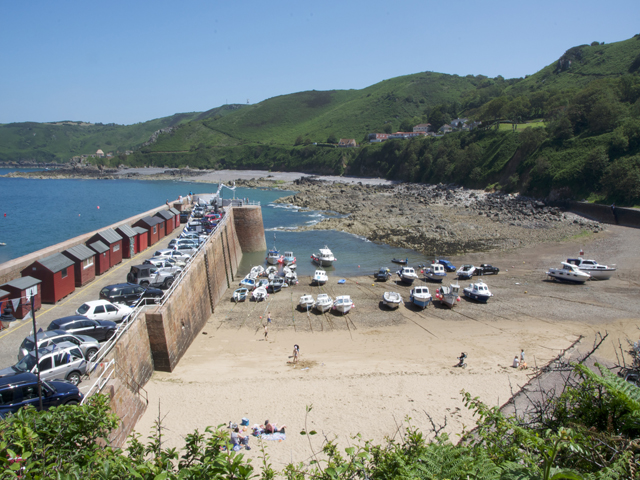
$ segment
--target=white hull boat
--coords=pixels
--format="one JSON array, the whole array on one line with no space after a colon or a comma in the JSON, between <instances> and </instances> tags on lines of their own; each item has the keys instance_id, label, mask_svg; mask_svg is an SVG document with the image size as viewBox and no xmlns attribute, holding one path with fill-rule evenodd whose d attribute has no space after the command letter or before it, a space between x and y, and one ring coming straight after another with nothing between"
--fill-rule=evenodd
<instances>
[{"instance_id":1,"label":"white hull boat","mask_svg":"<svg viewBox=\"0 0 640 480\"><path fill-rule=\"evenodd\" d=\"M350 296L347 295L337 296L333 304L333 309L343 314L348 313L354 306Z\"/></svg>"},{"instance_id":2,"label":"white hull boat","mask_svg":"<svg viewBox=\"0 0 640 480\"><path fill-rule=\"evenodd\" d=\"M383 304L392 309L398 308L403 302L401 295L397 292L384 292L383 297Z\"/></svg>"},{"instance_id":3,"label":"white hull boat","mask_svg":"<svg viewBox=\"0 0 640 480\"><path fill-rule=\"evenodd\" d=\"M250 275L253 277L251 278L255 278L263 274L264 272L264 267L263 267L260 265L259 265L251 268Z\"/></svg>"},{"instance_id":4,"label":"white hull boat","mask_svg":"<svg viewBox=\"0 0 640 480\"><path fill-rule=\"evenodd\" d=\"M432 300L432 296L429 291L428 287L424 286L415 286L410 292L410 299L412 303L421 308L426 308Z\"/></svg>"},{"instance_id":5,"label":"white hull boat","mask_svg":"<svg viewBox=\"0 0 640 480\"><path fill-rule=\"evenodd\" d=\"M333 302L332 298L327 294L318 294L315 304L315 309L323 313L331 309Z\"/></svg>"},{"instance_id":6,"label":"white hull boat","mask_svg":"<svg viewBox=\"0 0 640 480\"><path fill-rule=\"evenodd\" d=\"M290 252L284 252L284 254L282 258L282 262L284 265L288 265L293 264L296 262L296 258L294 257L293 252L288 251Z\"/></svg>"},{"instance_id":7,"label":"white hull boat","mask_svg":"<svg viewBox=\"0 0 640 480\"><path fill-rule=\"evenodd\" d=\"M583 284L591 278L589 274L580 270L577 266L566 262L562 262L562 268L551 268L545 273L549 276L557 280L570 283Z\"/></svg>"},{"instance_id":8,"label":"white hull boat","mask_svg":"<svg viewBox=\"0 0 640 480\"><path fill-rule=\"evenodd\" d=\"M285 282L285 279L281 277L273 277L273 278L269 280L269 287L273 293L277 292L281 290Z\"/></svg>"},{"instance_id":9,"label":"white hull boat","mask_svg":"<svg viewBox=\"0 0 640 480\"><path fill-rule=\"evenodd\" d=\"M244 279L240 281L240 286L243 287L247 288L251 290L255 288L256 284L256 283L255 279L247 277L244 278Z\"/></svg>"},{"instance_id":10,"label":"white hull boat","mask_svg":"<svg viewBox=\"0 0 640 480\"><path fill-rule=\"evenodd\" d=\"M328 281L328 277L326 271L322 270L316 270L314 274L314 276L312 280L314 284L320 285L324 285Z\"/></svg>"},{"instance_id":11,"label":"white hull boat","mask_svg":"<svg viewBox=\"0 0 640 480\"><path fill-rule=\"evenodd\" d=\"M260 287L255 289L252 293L252 298L257 302L264 300L269 296L265 287Z\"/></svg>"},{"instance_id":12,"label":"white hull boat","mask_svg":"<svg viewBox=\"0 0 640 480\"><path fill-rule=\"evenodd\" d=\"M328 267L332 266L333 262L337 260L334 256L330 249L325 244L325 247L320 249L319 253L315 253L310 256L313 262L321 266Z\"/></svg>"},{"instance_id":13,"label":"white hull boat","mask_svg":"<svg viewBox=\"0 0 640 480\"><path fill-rule=\"evenodd\" d=\"M302 295L300 298L299 303L299 307L303 310L307 310L307 311L313 308L315 303L315 302L312 295Z\"/></svg>"},{"instance_id":14,"label":"white hull boat","mask_svg":"<svg viewBox=\"0 0 640 480\"><path fill-rule=\"evenodd\" d=\"M464 288L463 292L466 297L482 303L486 303L493 295L489 290L487 285L482 281L470 284L469 287Z\"/></svg>"},{"instance_id":15,"label":"white hull boat","mask_svg":"<svg viewBox=\"0 0 640 480\"><path fill-rule=\"evenodd\" d=\"M437 292L436 297L440 301L441 305L445 306L449 308L453 308L457 303L460 299L459 294L459 285L455 284L450 284L450 286L440 286Z\"/></svg>"},{"instance_id":16,"label":"white hull boat","mask_svg":"<svg viewBox=\"0 0 640 480\"><path fill-rule=\"evenodd\" d=\"M278 271L278 267L272 266L268 266L264 271L263 276L265 276L269 278L272 275L277 275Z\"/></svg>"},{"instance_id":17,"label":"white hull boat","mask_svg":"<svg viewBox=\"0 0 640 480\"><path fill-rule=\"evenodd\" d=\"M440 283L446 278L446 273L444 265L437 263L432 263L429 267L425 272L425 276L428 280Z\"/></svg>"},{"instance_id":18,"label":"white hull boat","mask_svg":"<svg viewBox=\"0 0 640 480\"><path fill-rule=\"evenodd\" d=\"M473 265L465 264L467 265L463 265L457 270L456 274L457 278L467 280L472 278L476 269Z\"/></svg>"},{"instance_id":19,"label":"white hull boat","mask_svg":"<svg viewBox=\"0 0 640 480\"><path fill-rule=\"evenodd\" d=\"M403 267L397 274L402 282L411 285L414 281L418 279L418 275L416 273L414 267Z\"/></svg>"},{"instance_id":20,"label":"white hull boat","mask_svg":"<svg viewBox=\"0 0 640 480\"><path fill-rule=\"evenodd\" d=\"M602 265L594 260L589 260L580 258L574 259L569 258L566 262L577 266L579 270L584 272L590 275L591 279L600 280L608 280L617 271L617 265Z\"/></svg>"},{"instance_id":21,"label":"white hull boat","mask_svg":"<svg viewBox=\"0 0 640 480\"><path fill-rule=\"evenodd\" d=\"M249 291L247 288L239 288L234 291L233 295L233 299L236 303L241 301L245 301L248 295Z\"/></svg>"}]
</instances>

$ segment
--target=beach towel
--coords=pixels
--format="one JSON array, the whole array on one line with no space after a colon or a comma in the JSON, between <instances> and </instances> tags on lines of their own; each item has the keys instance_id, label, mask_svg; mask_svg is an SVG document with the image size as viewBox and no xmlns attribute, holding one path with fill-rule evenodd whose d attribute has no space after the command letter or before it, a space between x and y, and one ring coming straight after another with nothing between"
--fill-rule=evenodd
<instances>
[{"instance_id":1,"label":"beach towel","mask_svg":"<svg viewBox=\"0 0 640 480\"><path fill-rule=\"evenodd\" d=\"M287 434L278 432L279 433L265 434L261 434L260 437L261 439L269 441L279 441L286 440L286 435Z\"/></svg>"},{"instance_id":2,"label":"beach towel","mask_svg":"<svg viewBox=\"0 0 640 480\"><path fill-rule=\"evenodd\" d=\"M345 284L346 282L346 280L345 279L341 279L336 283L341 284Z\"/></svg>"}]
</instances>

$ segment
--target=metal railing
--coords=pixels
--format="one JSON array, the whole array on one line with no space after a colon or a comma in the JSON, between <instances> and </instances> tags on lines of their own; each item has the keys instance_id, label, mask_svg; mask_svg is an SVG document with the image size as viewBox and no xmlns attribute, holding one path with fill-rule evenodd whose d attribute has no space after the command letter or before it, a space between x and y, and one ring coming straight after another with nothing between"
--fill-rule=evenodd
<instances>
[{"instance_id":1,"label":"metal railing","mask_svg":"<svg viewBox=\"0 0 640 480\"><path fill-rule=\"evenodd\" d=\"M90 388L85 395L80 404L84 404L87 399L93 394L98 393L103 389L107 382L108 382L115 372L115 359L113 359L105 365L103 370L98 378ZM110 372L109 371L109 367L113 367Z\"/></svg>"}]
</instances>

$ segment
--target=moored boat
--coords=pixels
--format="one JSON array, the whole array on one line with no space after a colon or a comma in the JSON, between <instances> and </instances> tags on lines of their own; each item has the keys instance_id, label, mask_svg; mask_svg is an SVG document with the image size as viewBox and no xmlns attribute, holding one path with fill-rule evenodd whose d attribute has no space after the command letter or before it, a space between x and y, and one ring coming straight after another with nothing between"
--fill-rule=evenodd
<instances>
[{"instance_id":1,"label":"moored boat","mask_svg":"<svg viewBox=\"0 0 640 480\"><path fill-rule=\"evenodd\" d=\"M240 301L245 301L249 291L247 288L239 288L234 291L233 295L233 299L236 303Z\"/></svg>"},{"instance_id":2,"label":"moored boat","mask_svg":"<svg viewBox=\"0 0 640 480\"><path fill-rule=\"evenodd\" d=\"M416 273L414 268L405 266L401 268L402 269L396 273L400 278L401 281L410 285L417 279L418 279L418 275Z\"/></svg>"},{"instance_id":3,"label":"moored boat","mask_svg":"<svg viewBox=\"0 0 640 480\"><path fill-rule=\"evenodd\" d=\"M442 282L446 276L445 268L443 264L437 263L431 263L425 271L425 278L432 281L437 282Z\"/></svg>"},{"instance_id":4,"label":"moored boat","mask_svg":"<svg viewBox=\"0 0 640 480\"><path fill-rule=\"evenodd\" d=\"M310 256L313 262L321 266L328 267L332 266L332 262L337 261L330 249L325 244L324 248L319 249L319 253L315 253Z\"/></svg>"},{"instance_id":5,"label":"moored boat","mask_svg":"<svg viewBox=\"0 0 640 480\"><path fill-rule=\"evenodd\" d=\"M269 287L273 293L277 292L281 290L285 282L285 280L283 277L275 276L269 280Z\"/></svg>"},{"instance_id":6,"label":"moored boat","mask_svg":"<svg viewBox=\"0 0 640 480\"><path fill-rule=\"evenodd\" d=\"M252 293L252 297L255 301L260 302L258 301L264 300L269 296L265 287L260 287L255 289Z\"/></svg>"},{"instance_id":7,"label":"moored boat","mask_svg":"<svg viewBox=\"0 0 640 480\"><path fill-rule=\"evenodd\" d=\"M319 294L316 299L315 304L315 308L319 311L323 313L329 310L333 306L333 301L331 297L327 294Z\"/></svg>"},{"instance_id":8,"label":"moored boat","mask_svg":"<svg viewBox=\"0 0 640 480\"><path fill-rule=\"evenodd\" d=\"M610 279L617 269L617 265L614 264L610 265L602 265L594 260L578 258L569 258L566 262L577 266L579 270L589 274L591 279L602 280Z\"/></svg>"},{"instance_id":9,"label":"moored boat","mask_svg":"<svg viewBox=\"0 0 640 480\"><path fill-rule=\"evenodd\" d=\"M348 312L355 307L349 295L337 296L334 302L332 308L343 314L349 313Z\"/></svg>"},{"instance_id":10,"label":"moored boat","mask_svg":"<svg viewBox=\"0 0 640 480\"><path fill-rule=\"evenodd\" d=\"M479 302L486 303L493 295L489 290L487 285L484 282L480 281L475 283L471 283L468 287L464 288L463 291L465 297L470 298Z\"/></svg>"},{"instance_id":11,"label":"moored boat","mask_svg":"<svg viewBox=\"0 0 640 480\"><path fill-rule=\"evenodd\" d=\"M383 304L392 309L398 308L403 302L400 293L396 292L384 292L383 297Z\"/></svg>"},{"instance_id":12,"label":"moored boat","mask_svg":"<svg viewBox=\"0 0 640 480\"><path fill-rule=\"evenodd\" d=\"M545 273L549 276L557 280L570 283L583 284L591 278L589 274L580 270L577 266L566 262L562 262L562 268L551 268Z\"/></svg>"},{"instance_id":13,"label":"moored boat","mask_svg":"<svg viewBox=\"0 0 640 480\"><path fill-rule=\"evenodd\" d=\"M308 310L314 307L315 302L312 295L305 294L300 297L299 303L299 307L304 310Z\"/></svg>"},{"instance_id":14,"label":"moored boat","mask_svg":"<svg viewBox=\"0 0 640 480\"><path fill-rule=\"evenodd\" d=\"M415 286L410 292L410 299L412 303L421 308L426 308L432 300L432 296L429 291L428 287L424 286Z\"/></svg>"},{"instance_id":15,"label":"moored boat","mask_svg":"<svg viewBox=\"0 0 640 480\"><path fill-rule=\"evenodd\" d=\"M326 271L319 269L315 271L312 281L312 283L319 285L324 285L328 281L328 277Z\"/></svg>"},{"instance_id":16,"label":"moored boat","mask_svg":"<svg viewBox=\"0 0 640 480\"><path fill-rule=\"evenodd\" d=\"M267 263L271 265L274 265L278 263L281 257L279 251L274 249L270 249L268 252L266 259Z\"/></svg>"},{"instance_id":17,"label":"moored boat","mask_svg":"<svg viewBox=\"0 0 640 480\"><path fill-rule=\"evenodd\" d=\"M282 259L282 263L286 265L294 264L296 261L296 257L294 257L293 252L289 251L285 251L283 256Z\"/></svg>"},{"instance_id":18,"label":"moored boat","mask_svg":"<svg viewBox=\"0 0 640 480\"><path fill-rule=\"evenodd\" d=\"M445 306L449 308L453 308L457 303L460 299L459 294L459 288L460 288L458 284L451 284L448 286L444 286L439 287L436 294L436 298L440 301L441 305Z\"/></svg>"},{"instance_id":19,"label":"moored boat","mask_svg":"<svg viewBox=\"0 0 640 480\"><path fill-rule=\"evenodd\" d=\"M407 265L408 263L408 258L404 259L400 259L394 258L392 260L393 263L404 265Z\"/></svg>"}]
</instances>

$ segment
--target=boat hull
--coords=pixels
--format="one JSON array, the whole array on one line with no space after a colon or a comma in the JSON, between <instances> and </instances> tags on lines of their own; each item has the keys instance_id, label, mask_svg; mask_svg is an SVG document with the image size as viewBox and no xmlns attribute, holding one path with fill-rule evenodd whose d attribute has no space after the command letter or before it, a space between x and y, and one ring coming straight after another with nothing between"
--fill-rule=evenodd
<instances>
[{"instance_id":1,"label":"boat hull","mask_svg":"<svg viewBox=\"0 0 640 480\"><path fill-rule=\"evenodd\" d=\"M267 263L271 265L275 265L279 263L279 257L267 257L266 259Z\"/></svg>"},{"instance_id":2,"label":"boat hull","mask_svg":"<svg viewBox=\"0 0 640 480\"><path fill-rule=\"evenodd\" d=\"M427 298L420 298L412 296L411 295L410 299L413 304L423 309L425 308L431 303L432 299L431 297Z\"/></svg>"},{"instance_id":3,"label":"boat hull","mask_svg":"<svg viewBox=\"0 0 640 480\"><path fill-rule=\"evenodd\" d=\"M403 283L409 284L407 285L412 285L413 283L416 279L415 277L409 277L402 275L401 274L400 279Z\"/></svg>"},{"instance_id":4,"label":"boat hull","mask_svg":"<svg viewBox=\"0 0 640 480\"><path fill-rule=\"evenodd\" d=\"M453 296L445 295L440 301L441 305L446 306L446 307L451 309L452 308L456 305L457 301L457 296Z\"/></svg>"},{"instance_id":5,"label":"boat hull","mask_svg":"<svg viewBox=\"0 0 640 480\"><path fill-rule=\"evenodd\" d=\"M586 277L576 277L558 274L548 271L547 275L554 279L566 283L579 284L583 284L590 278Z\"/></svg>"},{"instance_id":6,"label":"boat hull","mask_svg":"<svg viewBox=\"0 0 640 480\"><path fill-rule=\"evenodd\" d=\"M425 276L425 278L433 282L440 283L446 278L446 275L438 275L431 272L427 272Z\"/></svg>"},{"instance_id":7,"label":"boat hull","mask_svg":"<svg viewBox=\"0 0 640 480\"><path fill-rule=\"evenodd\" d=\"M617 269L590 269L580 268L580 270L590 275L592 279L599 280L606 280L610 279L613 275Z\"/></svg>"},{"instance_id":8,"label":"boat hull","mask_svg":"<svg viewBox=\"0 0 640 480\"><path fill-rule=\"evenodd\" d=\"M315 308L317 310L321 312L322 313L324 313L330 310L332 305L332 302L325 304L320 304L316 303Z\"/></svg>"},{"instance_id":9,"label":"boat hull","mask_svg":"<svg viewBox=\"0 0 640 480\"><path fill-rule=\"evenodd\" d=\"M470 292L469 292L465 290L464 294L466 297L481 303L487 303L487 302L491 296L489 295L481 295Z\"/></svg>"},{"instance_id":10,"label":"boat hull","mask_svg":"<svg viewBox=\"0 0 640 480\"><path fill-rule=\"evenodd\" d=\"M324 267L328 267L332 266L333 260L324 259L319 257L313 254L311 258L314 263Z\"/></svg>"}]
</instances>

